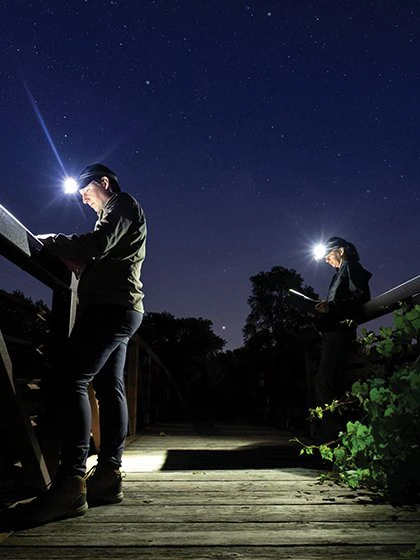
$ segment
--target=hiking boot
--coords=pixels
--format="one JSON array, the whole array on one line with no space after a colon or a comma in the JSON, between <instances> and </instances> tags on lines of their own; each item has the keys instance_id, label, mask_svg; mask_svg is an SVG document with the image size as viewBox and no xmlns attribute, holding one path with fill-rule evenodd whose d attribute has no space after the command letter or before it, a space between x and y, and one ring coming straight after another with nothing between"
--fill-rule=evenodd
<instances>
[{"instance_id":1,"label":"hiking boot","mask_svg":"<svg viewBox=\"0 0 420 560\"><path fill-rule=\"evenodd\" d=\"M83 516L88 511L88 506L86 498L86 483L83 477L78 475L59 475L44 492L30 502L20 503L10 509L10 513L16 523L26 526L39 525L53 521L71 517Z\"/></svg>"},{"instance_id":2,"label":"hiking boot","mask_svg":"<svg viewBox=\"0 0 420 560\"><path fill-rule=\"evenodd\" d=\"M122 483L122 475L119 469L117 469L111 466L104 466L99 464L91 468L86 477L87 495L87 499L89 506L95 506L118 503L123 500Z\"/></svg>"}]
</instances>

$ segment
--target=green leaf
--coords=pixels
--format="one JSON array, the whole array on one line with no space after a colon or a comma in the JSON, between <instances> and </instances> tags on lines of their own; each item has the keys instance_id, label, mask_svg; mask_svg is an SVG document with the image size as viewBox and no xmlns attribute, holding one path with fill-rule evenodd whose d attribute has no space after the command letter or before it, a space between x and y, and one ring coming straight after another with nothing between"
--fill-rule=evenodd
<instances>
[{"instance_id":1,"label":"green leaf","mask_svg":"<svg viewBox=\"0 0 420 560\"><path fill-rule=\"evenodd\" d=\"M393 415L396 411L396 409L395 405L392 404L386 407L384 414L384 417L388 417Z\"/></svg>"},{"instance_id":2,"label":"green leaf","mask_svg":"<svg viewBox=\"0 0 420 560\"><path fill-rule=\"evenodd\" d=\"M334 457L334 461L337 463L340 463L345 459L346 455L345 449L342 447L338 447L334 449L333 453Z\"/></svg>"},{"instance_id":3,"label":"green leaf","mask_svg":"<svg viewBox=\"0 0 420 560\"><path fill-rule=\"evenodd\" d=\"M327 445L322 444L322 445L319 446L319 451L321 455L321 456L324 460L333 461L333 450Z\"/></svg>"},{"instance_id":4,"label":"green leaf","mask_svg":"<svg viewBox=\"0 0 420 560\"><path fill-rule=\"evenodd\" d=\"M377 388L376 389L375 387L370 390L369 395L370 399L374 402L378 402L379 401L381 396Z\"/></svg>"}]
</instances>

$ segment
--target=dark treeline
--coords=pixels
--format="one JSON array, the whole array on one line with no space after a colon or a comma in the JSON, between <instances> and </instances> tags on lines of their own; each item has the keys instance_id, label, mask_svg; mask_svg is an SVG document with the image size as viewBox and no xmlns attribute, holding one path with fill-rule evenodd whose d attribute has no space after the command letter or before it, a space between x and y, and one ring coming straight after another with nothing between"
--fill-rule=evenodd
<instances>
[{"instance_id":1,"label":"dark treeline","mask_svg":"<svg viewBox=\"0 0 420 560\"><path fill-rule=\"evenodd\" d=\"M298 428L304 426L309 407L306 371L310 347L316 354L316 329L311 319L289 305L288 289L293 288L313 297L317 297L312 288L304 284L303 278L294 270L277 266L266 272L260 272L250 278L251 294L248 299L250 311L243 329L243 346L232 351L224 351L225 341L212 331L212 321L202 318L176 318L169 312L146 312L139 334L168 368L182 398L182 407L179 399L173 402L167 413L167 419L253 421L266 422L274 425ZM26 378L25 369L31 368L31 378L34 366L38 369L40 378L49 373L50 363L50 311L42 301L34 302L19 292L7 293L0 290L0 329L7 340L16 374ZM19 344L18 340L26 341L27 345Z\"/></svg>"}]
</instances>

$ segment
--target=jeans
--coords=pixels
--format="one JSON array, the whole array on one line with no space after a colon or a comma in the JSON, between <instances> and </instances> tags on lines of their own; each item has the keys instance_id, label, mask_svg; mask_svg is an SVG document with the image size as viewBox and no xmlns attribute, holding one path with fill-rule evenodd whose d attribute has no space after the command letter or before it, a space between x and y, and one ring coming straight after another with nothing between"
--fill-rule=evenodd
<instances>
[{"instance_id":1,"label":"jeans","mask_svg":"<svg viewBox=\"0 0 420 560\"><path fill-rule=\"evenodd\" d=\"M66 475L78 474L84 476L86 469L86 464L89 450L92 419L87 386L92 382L99 405L101 443L97 462L117 468L121 467L123 450L128 428L128 413L124 377L124 369L128 342L142 322L143 314L136 311L116 306L91 306L82 311L76 320L62 360L63 368L55 384L60 393L59 404L59 433L61 448L59 472Z\"/></svg>"}]
</instances>

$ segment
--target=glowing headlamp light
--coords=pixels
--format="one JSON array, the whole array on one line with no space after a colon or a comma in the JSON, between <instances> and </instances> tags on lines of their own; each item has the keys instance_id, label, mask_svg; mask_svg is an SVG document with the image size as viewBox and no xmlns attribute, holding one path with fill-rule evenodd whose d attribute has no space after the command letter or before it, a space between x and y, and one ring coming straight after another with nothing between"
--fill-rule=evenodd
<instances>
[{"instance_id":1,"label":"glowing headlamp light","mask_svg":"<svg viewBox=\"0 0 420 560\"><path fill-rule=\"evenodd\" d=\"M314 246L313 251L313 256L315 260L319 261L323 259L328 253L326 246L323 244L318 244Z\"/></svg>"},{"instance_id":2,"label":"glowing headlamp light","mask_svg":"<svg viewBox=\"0 0 420 560\"><path fill-rule=\"evenodd\" d=\"M63 186L65 194L74 194L78 192L79 188L79 186L76 180L72 177L66 177L63 182Z\"/></svg>"}]
</instances>

